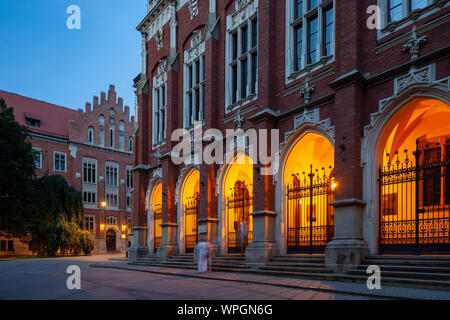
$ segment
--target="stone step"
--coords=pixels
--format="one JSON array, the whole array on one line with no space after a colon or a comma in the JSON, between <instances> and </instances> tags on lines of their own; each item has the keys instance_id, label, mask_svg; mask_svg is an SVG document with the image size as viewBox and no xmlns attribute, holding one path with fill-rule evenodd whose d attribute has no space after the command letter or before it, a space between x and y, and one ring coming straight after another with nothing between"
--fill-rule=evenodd
<instances>
[{"instance_id":1,"label":"stone step","mask_svg":"<svg viewBox=\"0 0 450 320\"><path fill-rule=\"evenodd\" d=\"M222 269L250 269L251 267L251 266L244 264L225 264L212 262L212 268L213 270L217 268Z\"/></svg>"},{"instance_id":2,"label":"stone step","mask_svg":"<svg viewBox=\"0 0 450 320\"><path fill-rule=\"evenodd\" d=\"M417 260L421 261L423 260L436 261L434 260L441 261L446 261L450 262L450 255L420 255L422 256L416 255L376 255L372 256L368 256L367 259L392 260L407 260L412 261Z\"/></svg>"},{"instance_id":3,"label":"stone step","mask_svg":"<svg viewBox=\"0 0 450 320\"><path fill-rule=\"evenodd\" d=\"M438 273L411 272L399 271L383 271L382 269L381 277L403 278L414 279L424 280L428 279L435 280L450 281L450 274ZM348 271L349 274L360 275L367 275L366 271L358 269L353 269Z\"/></svg>"},{"instance_id":4,"label":"stone step","mask_svg":"<svg viewBox=\"0 0 450 320\"><path fill-rule=\"evenodd\" d=\"M219 255L212 259L219 260L226 260L241 261L245 261L246 259L246 257L245 256L237 255L230 255L222 256L224 255Z\"/></svg>"},{"instance_id":5,"label":"stone step","mask_svg":"<svg viewBox=\"0 0 450 320\"><path fill-rule=\"evenodd\" d=\"M322 263L308 263L290 262L270 262L266 264L266 266L281 267L298 267L317 268L324 268L326 264Z\"/></svg>"},{"instance_id":6,"label":"stone step","mask_svg":"<svg viewBox=\"0 0 450 320\"><path fill-rule=\"evenodd\" d=\"M325 259L324 258L316 257L312 257L296 258L280 257L276 257L271 260L271 262L281 263L279 262L296 263L325 263Z\"/></svg>"},{"instance_id":7,"label":"stone step","mask_svg":"<svg viewBox=\"0 0 450 320\"><path fill-rule=\"evenodd\" d=\"M389 266L400 266L433 267L442 267L446 268L450 267L450 261L444 260L432 260L418 259L420 260L414 259L415 260L406 259L402 260L398 259L364 259L362 262L363 265L368 265Z\"/></svg>"},{"instance_id":8,"label":"stone step","mask_svg":"<svg viewBox=\"0 0 450 320\"><path fill-rule=\"evenodd\" d=\"M290 272L309 273L332 273L332 270L328 269L326 269L323 265L321 268L317 268L299 267L298 266L294 267L288 267L284 266L284 267L277 266L273 266L267 265L269 266L263 266L258 269L261 270L282 271Z\"/></svg>"},{"instance_id":9,"label":"stone step","mask_svg":"<svg viewBox=\"0 0 450 320\"><path fill-rule=\"evenodd\" d=\"M381 270L384 271L402 271L409 272L430 273L437 273L450 274L450 268L442 267L435 267L419 266L415 266L393 265L380 265ZM367 269L370 265L360 265L357 269L366 271Z\"/></svg>"}]
</instances>

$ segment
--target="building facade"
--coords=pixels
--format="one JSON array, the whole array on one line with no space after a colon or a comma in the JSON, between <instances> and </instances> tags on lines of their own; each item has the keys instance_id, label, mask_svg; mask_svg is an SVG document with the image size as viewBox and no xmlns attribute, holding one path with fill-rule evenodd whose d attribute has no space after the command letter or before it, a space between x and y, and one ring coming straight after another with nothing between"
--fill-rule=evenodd
<instances>
[{"instance_id":1,"label":"building facade","mask_svg":"<svg viewBox=\"0 0 450 320\"><path fill-rule=\"evenodd\" d=\"M450 178L449 33L449 1L418 0L402 1L379 0L345 1L323 0L285 0L179 1L161 0L148 2L147 15L137 28L142 35L142 72L134 81L138 102L135 163L133 173L135 184L133 211L134 241L131 258L155 253L162 262L172 255L192 252L199 241L209 241L214 254L245 253L247 261L264 263L276 255L325 253L327 265L338 271L357 264L367 255L395 253L407 254L450 253ZM257 133L276 129L280 137L273 136L257 146L272 150L279 159L279 170L268 175L269 164L249 156L256 145L246 137L226 146L227 129L255 129ZM214 149L219 160L210 165L195 157L181 165L173 161L179 140L174 131L181 128L190 131L193 151ZM200 140L195 132L198 127L204 132L214 128ZM217 145L225 147L223 154L217 154Z\"/></svg>"},{"instance_id":2,"label":"building facade","mask_svg":"<svg viewBox=\"0 0 450 320\"><path fill-rule=\"evenodd\" d=\"M28 127L31 133L31 140L35 158L36 176L51 175L61 175L66 179L69 185L74 187L83 194L85 220L85 229L91 231L94 242L94 254L101 254L109 252L126 252L130 240L128 235L131 223L131 197L133 189L132 178L134 117L130 117L130 108L123 105L123 98L116 98L115 88L111 85L107 94L102 92L100 98L94 96L93 103L86 103L85 110L73 110L0 90L0 95L10 107L14 107L15 120ZM8 249L1 254L29 254L27 250L16 238Z\"/></svg>"}]
</instances>

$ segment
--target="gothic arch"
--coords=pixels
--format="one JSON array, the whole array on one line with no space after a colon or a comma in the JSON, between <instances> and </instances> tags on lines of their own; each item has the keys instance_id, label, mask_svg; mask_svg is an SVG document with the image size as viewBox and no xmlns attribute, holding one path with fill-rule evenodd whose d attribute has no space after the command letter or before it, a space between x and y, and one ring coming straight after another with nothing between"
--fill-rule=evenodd
<instances>
[{"instance_id":1,"label":"gothic arch","mask_svg":"<svg viewBox=\"0 0 450 320\"><path fill-rule=\"evenodd\" d=\"M331 145L334 150L335 148L335 143L334 138L332 135L333 130L327 129L320 125L307 123L299 127L294 133L290 134L283 146L283 147L280 153L280 163L278 172L274 178L275 190L275 204L276 212L278 213L276 221L276 241L278 245L279 252L282 254L287 254L287 208L286 204L287 188L288 181L286 181L285 176L286 165L290 154L293 149L305 136L312 133L319 135L326 139Z\"/></svg>"},{"instance_id":2,"label":"gothic arch","mask_svg":"<svg viewBox=\"0 0 450 320\"><path fill-rule=\"evenodd\" d=\"M449 93L450 83L450 78L443 79L439 81L433 81L432 70L432 66L428 66L420 70L428 71L428 78L421 81L414 79L414 69L408 74L411 78L410 82L400 88L398 87L399 79L405 78L405 76L396 79L396 83L393 96L379 102L379 111L371 115L371 121L369 125L365 127L364 136L362 140L361 163L363 170L363 199L367 204L364 210L363 225L363 232L364 238L369 244L369 249L371 254L378 253L379 209L378 204L378 187L377 183L378 175L378 168L380 164L380 140L391 120L400 112L406 112L408 108L412 108L412 102L416 99L426 98L427 99L434 99L450 105Z\"/></svg>"},{"instance_id":3,"label":"gothic arch","mask_svg":"<svg viewBox=\"0 0 450 320\"><path fill-rule=\"evenodd\" d=\"M175 200L177 207L177 222L178 226L177 231L177 235L179 251L181 254L185 253L185 216L184 209L185 205L183 197L184 191L185 186L187 181L191 178L193 174L198 173L198 180L200 180L200 169L198 165L186 165L182 170L177 182L176 187L176 196Z\"/></svg>"}]
</instances>

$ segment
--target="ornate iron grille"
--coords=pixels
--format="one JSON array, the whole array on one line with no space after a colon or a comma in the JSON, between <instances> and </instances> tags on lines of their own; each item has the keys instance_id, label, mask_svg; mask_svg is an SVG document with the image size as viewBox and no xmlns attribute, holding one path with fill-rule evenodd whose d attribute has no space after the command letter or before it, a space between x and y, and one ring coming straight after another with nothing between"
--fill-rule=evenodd
<instances>
[{"instance_id":1,"label":"ornate iron grille","mask_svg":"<svg viewBox=\"0 0 450 320\"><path fill-rule=\"evenodd\" d=\"M193 253L194 249L198 242L198 225L197 223L199 211L199 198L198 193L193 197L186 199L186 203L184 208L185 218L185 249L186 253Z\"/></svg>"},{"instance_id":2,"label":"ornate iron grille","mask_svg":"<svg viewBox=\"0 0 450 320\"><path fill-rule=\"evenodd\" d=\"M380 253L411 253L415 254L428 253L450 253L450 247L450 208L450 147L436 142L431 149L428 143L423 148L419 148L422 143L417 142L417 146L412 158L408 154L408 150L404 150L405 156L404 160L400 160L399 152L395 152L394 160L389 153L387 165L379 168L379 245Z\"/></svg>"},{"instance_id":3,"label":"ornate iron grille","mask_svg":"<svg viewBox=\"0 0 450 320\"><path fill-rule=\"evenodd\" d=\"M227 210L228 232L227 242L228 248L228 253L231 254L239 253L244 254L247 246L253 242L253 233L251 229L251 218L249 215L253 205L253 196L244 181L237 181L235 187L232 191L230 196L227 199Z\"/></svg>"},{"instance_id":4,"label":"ornate iron grille","mask_svg":"<svg viewBox=\"0 0 450 320\"><path fill-rule=\"evenodd\" d=\"M334 200L334 190L336 185L334 180L332 166L328 173L324 167L321 173L318 169L314 170L311 164L309 174L303 173L301 178L300 174L293 174L293 183L287 187L287 241L288 253L323 253L328 242L332 240L334 235L334 207L330 205Z\"/></svg>"},{"instance_id":5,"label":"ornate iron grille","mask_svg":"<svg viewBox=\"0 0 450 320\"><path fill-rule=\"evenodd\" d=\"M157 234L161 234L162 214L162 209L161 205L156 205L154 208L154 232L155 236L154 241L154 248L155 252L160 247L162 242L162 238L161 236L157 236ZM157 230L161 232L157 233Z\"/></svg>"}]
</instances>

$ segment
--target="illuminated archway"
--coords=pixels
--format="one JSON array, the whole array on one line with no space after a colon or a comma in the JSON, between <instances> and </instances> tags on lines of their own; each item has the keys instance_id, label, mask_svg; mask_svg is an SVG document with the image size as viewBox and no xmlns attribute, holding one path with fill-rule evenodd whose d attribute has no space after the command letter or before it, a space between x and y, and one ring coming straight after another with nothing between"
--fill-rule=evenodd
<instances>
[{"instance_id":1,"label":"illuminated archway","mask_svg":"<svg viewBox=\"0 0 450 320\"><path fill-rule=\"evenodd\" d=\"M187 173L182 175L182 184L180 189L178 192L178 223L180 227L178 231L179 235L179 246L180 252L192 253L198 241L198 225L197 221L199 217L199 194L200 172L196 169L190 169Z\"/></svg>"},{"instance_id":2,"label":"illuminated archway","mask_svg":"<svg viewBox=\"0 0 450 320\"><path fill-rule=\"evenodd\" d=\"M162 230L161 226L162 222L162 182L158 182L153 188L150 199L149 206L149 222L148 226L150 235L149 248L155 252L161 244L162 238Z\"/></svg>"},{"instance_id":3,"label":"illuminated archway","mask_svg":"<svg viewBox=\"0 0 450 320\"><path fill-rule=\"evenodd\" d=\"M376 149L376 156L379 182L378 209L379 228L378 233L379 253L423 253L450 252L450 236L449 232L450 216L449 210L450 202L450 106L442 100L422 97L410 100L389 118L381 132Z\"/></svg>"},{"instance_id":4,"label":"illuminated archway","mask_svg":"<svg viewBox=\"0 0 450 320\"><path fill-rule=\"evenodd\" d=\"M280 241L286 241L286 253L323 253L326 245L332 238L334 233L334 208L330 205L334 200L334 191L337 186L334 176L334 148L329 139L319 132L311 131L304 131L289 147L282 165L282 183L284 202L282 216L284 221L281 225L286 236Z\"/></svg>"},{"instance_id":5,"label":"illuminated archway","mask_svg":"<svg viewBox=\"0 0 450 320\"><path fill-rule=\"evenodd\" d=\"M221 177L219 209L219 244L223 253L244 253L246 246L252 242L253 238L253 222L250 214L253 212L253 164L252 159L243 153L238 153L231 162L231 163L224 167Z\"/></svg>"}]
</instances>

